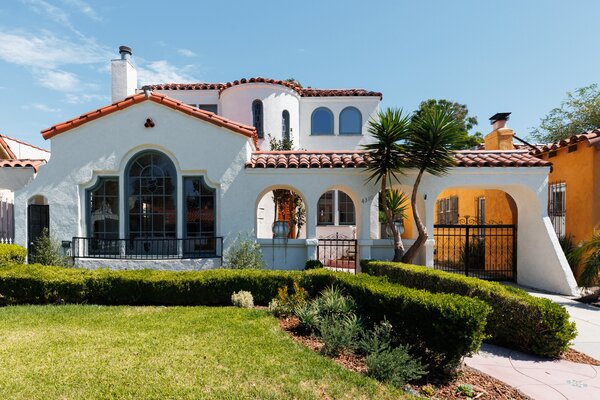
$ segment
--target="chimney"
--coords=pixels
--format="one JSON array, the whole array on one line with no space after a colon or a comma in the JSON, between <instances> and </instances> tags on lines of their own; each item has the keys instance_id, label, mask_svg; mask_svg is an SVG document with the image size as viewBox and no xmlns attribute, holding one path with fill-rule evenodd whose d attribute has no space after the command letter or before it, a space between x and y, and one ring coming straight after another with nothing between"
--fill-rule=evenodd
<instances>
[{"instance_id":1,"label":"chimney","mask_svg":"<svg viewBox=\"0 0 600 400\"><path fill-rule=\"evenodd\" d=\"M495 113L490 119L492 126L492 132L485 136L484 141L484 146L485 150L513 150L514 148L513 142L514 132L513 130L507 127L507 122L511 113L509 112L502 113Z\"/></svg>"},{"instance_id":2,"label":"chimney","mask_svg":"<svg viewBox=\"0 0 600 400\"><path fill-rule=\"evenodd\" d=\"M129 96L134 95L137 87L137 72L131 61L132 51L130 47L124 46L119 47L120 58L111 61L112 89L112 102L120 101Z\"/></svg>"}]
</instances>

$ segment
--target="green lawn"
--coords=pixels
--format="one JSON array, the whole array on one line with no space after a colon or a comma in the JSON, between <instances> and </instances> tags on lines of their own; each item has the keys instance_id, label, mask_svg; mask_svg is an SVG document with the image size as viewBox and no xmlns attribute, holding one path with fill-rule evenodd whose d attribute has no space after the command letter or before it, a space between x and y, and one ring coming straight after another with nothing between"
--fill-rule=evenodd
<instances>
[{"instance_id":1,"label":"green lawn","mask_svg":"<svg viewBox=\"0 0 600 400\"><path fill-rule=\"evenodd\" d=\"M225 307L115 307L71 305L67 306L17 306L0 308L0 399L202 399L319 399L400 398L402 393L368 378L345 370L328 359L314 353L295 342L280 330L277 321L266 312Z\"/></svg>"}]
</instances>

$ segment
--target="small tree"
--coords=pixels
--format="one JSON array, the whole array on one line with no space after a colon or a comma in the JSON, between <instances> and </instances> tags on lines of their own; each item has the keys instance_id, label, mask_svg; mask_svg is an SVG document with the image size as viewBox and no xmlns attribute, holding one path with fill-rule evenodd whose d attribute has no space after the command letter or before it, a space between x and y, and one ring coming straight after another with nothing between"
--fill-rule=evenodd
<instances>
[{"instance_id":1,"label":"small tree","mask_svg":"<svg viewBox=\"0 0 600 400\"><path fill-rule=\"evenodd\" d=\"M265 268L265 262L264 262L260 245L257 243L248 235L239 234L235 241L230 246L225 253L224 258L224 263L226 268L237 269L261 269Z\"/></svg>"},{"instance_id":2,"label":"small tree","mask_svg":"<svg viewBox=\"0 0 600 400\"><path fill-rule=\"evenodd\" d=\"M398 176L404 166L406 156L401 143L407 139L409 135L410 116L404 115L402 110L390 108L378 112L376 118L369 121L369 132L375 140L374 142L363 146L368 153L366 158L367 170L370 174L368 180L381 184L379 193L380 199L386 199L386 195L391 188L393 181L398 182ZM404 251L404 247L400 235L394 221L394 216L386 200L381 202L387 225L392 233L394 245L394 261L401 261Z\"/></svg>"},{"instance_id":3,"label":"small tree","mask_svg":"<svg viewBox=\"0 0 600 400\"><path fill-rule=\"evenodd\" d=\"M600 87L597 83L577 89L573 92L568 92L567 97L560 106L553 109L541 120L540 125L531 131L531 135L537 140L541 142L555 142L589 130L597 129L600 125Z\"/></svg>"},{"instance_id":4,"label":"small tree","mask_svg":"<svg viewBox=\"0 0 600 400\"><path fill-rule=\"evenodd\" d=\"M418 233L417 239L402 258L402 262L411 263L419 250L428 238L428 233L425 225L422 220L417 207L417 196L421 180L424 173L428 173L435 176L445 175L449 169L455 165L453 150L461 147L464 135L460 125L451 107L447 105L436 105L414 116L410 124L409 136L406 142L406 149L408 161L407 165L417 170L418 172L413 185L411 197L411 204L413 215Z\"/></svg>"},{"instance_id":5,"label":"small tree","mask_svg":"<svg viewBox=\"0 0 600 400\"><path fill-rule=\"evenodd\" d=\"M68 257L62 256L62 249L60 244L57 240L50 236L48 228L43 228L41 235L34 242L32 255L30 263L36 263L51 266L68 266Z\"/></svg>"}]
</instances>

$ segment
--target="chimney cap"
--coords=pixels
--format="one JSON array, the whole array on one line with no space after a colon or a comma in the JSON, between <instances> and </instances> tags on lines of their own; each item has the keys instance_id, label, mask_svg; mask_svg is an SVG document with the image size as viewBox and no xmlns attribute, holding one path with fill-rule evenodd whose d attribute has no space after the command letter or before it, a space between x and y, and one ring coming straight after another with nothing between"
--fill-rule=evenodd
<instances>
[{"instance_id":1,"label":"chimney cap","mask_svg":"<svg viewBox=\"0 0 600 400\"><path fill-rule=\"evenodd\" d=\"M132 49L129 47L124 45L119 47L119 53L122 54L126 53L127 54L132 55Z\"/></svg>"},{"instance_id":2,"label":"chimney cap","mask_svg":"<svg viewBox=\"0 0 600 400\"><path fill-rule=\"evenodd\" d=\"M490 123L493 124L498 121L508 121L510 116L511 112L504 112L500 113L497 113L495 114L491 117L488 119L492 122Z\"/></svg>"}]
</instances>

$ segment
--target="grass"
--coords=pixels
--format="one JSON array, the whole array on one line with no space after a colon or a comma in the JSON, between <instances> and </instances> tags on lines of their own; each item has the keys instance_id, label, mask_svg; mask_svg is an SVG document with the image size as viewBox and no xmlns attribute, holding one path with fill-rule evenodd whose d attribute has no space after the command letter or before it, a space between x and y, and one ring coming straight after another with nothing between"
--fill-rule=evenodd
<instances>
[{"instance_id":1,"label":"grass","mask_svg":"<svg viewBox=\"0 0 600 400\"><path fill-rule=\"evenodd\" d=\"M264 311L222 307L116 307L81 305L60 306L15 306L0 308L0 398L21 399L235 399L312 399L333 398L337 399L398 398L404 396L402 392L345 369L296 343L279 328L277 320Z\"/></svg>"}]
</instances>

